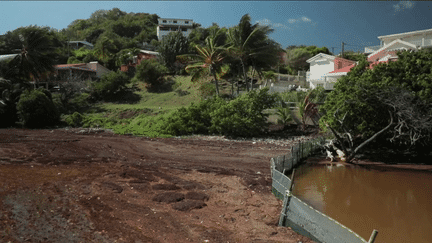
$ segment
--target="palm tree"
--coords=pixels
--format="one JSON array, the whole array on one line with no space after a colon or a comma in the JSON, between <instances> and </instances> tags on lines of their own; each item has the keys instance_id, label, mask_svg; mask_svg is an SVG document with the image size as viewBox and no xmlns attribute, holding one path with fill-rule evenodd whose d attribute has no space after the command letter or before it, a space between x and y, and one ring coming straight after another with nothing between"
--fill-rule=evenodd
<instances>
[{"instance_id":1,"label":"palm tree","mask_svg":"<svg viewBox=\"0 0 432 243\"><path fill-rule=\"evenodd\" d=\"M215 81L216 89L216 94L219 95L219 88L218 81L222 76L226 74L229 68L228 65L224 64L224 61L226 57L225 52L226 50L222 47L214 45L222 32L218 31L219 32L213 34L209 36L205 39L206 46L202 47L197 45L195 47L197 50L198 54L179 55L178 58L187 58L193 62L193 64L188 65L185 70L189 73L193 73L191 81L195 82L204 77L212 75Z\"/></svg>"},{"instance_id":2,"label":"palm tree","mask_svg":"<svg viewBox=\"0 0 432 243\"><path fill-rule=\"evenodd\" d=\"M4 76L14 76L13 79L29 80L32 76L37 84L41 77L49 72L54 71L54 66L57 56L54 49L58 46L53 45L54 41L47 36L47 33L43 33L39 29L31 28L21 34L13 36L6 41L4 48L12 51L19 51L18 55L13 58L9 63L9 72Z\"/></svg>"},{"instance_id":3,"label":"palm tree","mask_svg":"<svg viewBox=\"0 0 432 243\"><path fill-rule=\"evenodd\" d=\"M260 74L264 68L275 65L278 61L277 56L281 49L279 45L274 41L269 39L268 36L274 30L267 26L262 26L258 24L252 25L250 16L246 13L241 19L238 25L228 30L228 41L229 45L228 49L231 56L239 60L242 66L244 82L247 83L247 70L251 67ZM247 85L247 89L249 92L249 88Z\"/></svg>"}]
</instances>

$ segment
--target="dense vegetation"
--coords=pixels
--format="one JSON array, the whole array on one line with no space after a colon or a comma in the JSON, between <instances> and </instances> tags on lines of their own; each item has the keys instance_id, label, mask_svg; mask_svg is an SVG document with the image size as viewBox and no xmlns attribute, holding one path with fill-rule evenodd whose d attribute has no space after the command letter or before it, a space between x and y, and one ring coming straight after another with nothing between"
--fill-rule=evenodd
<instances>
[{"instance_id":1,"label":"dense vegetation","mask_svg":"<svg viewBox=\"0 0 432 243\"><path fill-rule=\"evenodd\" d=\"M277 69L293 74L300 70L307 70L307 59L319 53L331 54L326 47L304 46L291 46L287 48L288 60L281 64L279 57L283 51L279 44L270 39L269 35L273 30L268 27L252 24L250 16L246 15L241 18L238 25L230 28L222 28L215 24L205 29L197 25L188 38L174 32L160 42L156 40L157 15L127 13L115 9L95 11L89 19L75 21L61 32L45 27L32 26L19 28L0 37L0 54L18 53L12 60L0 63L0 101L1 127L13 126L18 122L27 127L39 127L60 125L59 116L67 125L89 127L99 126L113 129L117 133L128 133L147 136L177 136L195 134L219 134L229 136L260 136L266 134L268 126L268 109L276 109L279 123L285 125L300 116L296 122L305 124L306 117L316 124L321 113L320 124L323 130L330 129L341 142L347 154L353 155L365 144L375 139L384 138L411 148L430 145L432 89L431 51L401 52L398 61L368 69L368 64L362 54L346 52L344 57L360 62L346 77L341 78L327 98L323 89L317 89L311 92L290 92L282 94L270 95L267 88L254 92L251 77L273 78ZM119 66L132 60L141 47L161 52L160 59L145 60L131 73L115 71L105 75L99 80L87 81L75 77L61 84L56 95L42 89L34 90L28 80L43 80L54 64L68 62L86 62L97 60L113 70L118 70ZM86 40L95 45L94 49L71 50L64 44L67 40ZM134 107L132 111L122 109L114 114L100 113L101 106L96 102L114 102L119 107ZM166 104L168 99L175 99L170 103L178 103L169 108L154 107L156 97L162 97L159 104ZM241 81L248 92L234 99L234 84L239 90ZM185 75L191 84L186 86L181 78L167 76L168 73ZM295 102L299 113L294 115L286 102ZM135 104L141 104L144 100L153 106L148 109ZM321 109L319 113L314 103L324 103ZM231 95L226 86L228 82L231 86Z\"/></svg>"},{"instance_id":2,"label":"dense vegetation","mask_svg":"<svg viewBox=\"0 0 432 243\"><path fill-rule=\"evenodd\" d=\"M321 128L331 128L344 146L346 154L353 156L365 145L375 139L379 139L401 145L401 149L412 148L423 148L431 144L432 120L432 68L432 52L429 48L421 51L406 51L398 53L398 61L377 65L371 70L368 63L363 60L346 75L336 82L335 89L328 96L322 110L325 114L321 120Z\"/></svg>"}]
</instances>

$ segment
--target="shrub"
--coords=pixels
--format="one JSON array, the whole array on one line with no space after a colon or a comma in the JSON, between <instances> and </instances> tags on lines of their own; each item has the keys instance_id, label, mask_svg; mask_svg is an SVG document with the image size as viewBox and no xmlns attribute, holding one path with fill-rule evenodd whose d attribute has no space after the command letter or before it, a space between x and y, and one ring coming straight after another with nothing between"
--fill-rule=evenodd
<instances>
[{"instance_id":1,"label":"shrub","mask_svg":"<svg viewBox=\"0 0 432 243\"><path fill-rule=\"evenodd\" d=\"M162 77L168 72L168 69L163 65L157 61L153 59L145 59L141 61L140 65L137 66L134 81L142 81L149 85L149 87L156 86L158 86L161 82Z\"/></svg>"},{"instance_id":2,"label":"shrub","mask_svg":"<svg viewBox=\"0 0 432 243\"><path fill-rule=\"evenodd\" d=\"M26 89L25 85L21 84L13 84L12 81L0 78L0 115L1 119L0 120L0 127L5 127L14 126L16 121L18 121L16 106L22 93L24 89Z\"/></svg>"},{"instance_id":3,"label":"shrub","mask_svg":"<svg viewBox=\"0 0 432 243\"><path fill-rule=\"evenodd\" d=\"M268 93L268 88L263 89L258 91L251 91L246 94L241 96L225 105L222 105L211 113L212 121L212 126L210 127L210 131L229 136L240 136L247 137L258 136L266 132L269 125L267 121L269 115L264 113L264 109L273 108L277 101L276 93L272 95Z\"/></svg>"},{"instance_id":4,"label":"shrub","mask_svg":"<svg viewBox=\"0 0 432 243\"><path fill-rule=\"evenodd\" d=\"M125 73L121 71L116 71L118 72L111 72L102 76L100 81L91 83L91 95L93 99L97 100L110 98L115 94L126 89L126 86L130 81L129 77Z\"/></svg>"},{"instance_id":5,"label":"shrub","mask_svg":"<svg viewBox=\"0 0 432 243\"><path fill-rule=\"evenodd\" d=\"M52 100L56 108L60 114L65 114L67 111L65 105L63 104L61 94L52 94Z\"/></svg>"},{"instance_id":6,"label":"shrub","mask_svg":"<svg viewBox=\"0 0 432 243\"><path fill-rule=\"evenodd\" d=\"M83 125L83 121L84 117L81 113L77 112L75 112L71 115L69 115L64 118L64 120L67 124L68 126L75 127L81 127Z\"/></svg>"},{"instance_id":7,"label":"shrub","mask_svg":"<svg viewBox=\"0 0 432 243\"><path fill-rule=\"evenodd\" d=\"M20 99L17 105L17 110L20 117L26 127L36 128L54 125L59 122L59 113L57 109L52 100L46 96L47 90L40 89L30 91L26 90L21 94Z\"/></svg>"}]
</instances>

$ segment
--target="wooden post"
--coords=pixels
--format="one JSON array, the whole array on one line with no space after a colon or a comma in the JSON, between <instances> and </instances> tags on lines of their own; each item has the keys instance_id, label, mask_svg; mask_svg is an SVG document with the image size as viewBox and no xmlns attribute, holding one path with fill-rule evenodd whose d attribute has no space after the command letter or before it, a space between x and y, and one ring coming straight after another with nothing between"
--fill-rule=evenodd
<instances>
[{"instance_id":1,"label":"wooden post","mask_svg":"<svg viewBox=\"0 0 432 243\"><path fill-rule=\"evenodd\" d=\"M378 232L378 231L374 229L371 236L370 237L369 241L367 242L370 243L374 243L375 240L377 236Z\"/></svg>"},{"instance_id":2,"label":"wooden post","mask_svg":"<svg viewBox=\"0 0 432 243\"><path fill-rule=\"evenodd\" d=\"M292 191L293 185L294 183L295 169L293 169L291 179L291 184L289 190L290 194Z\"/></svg>"}]
</instances>

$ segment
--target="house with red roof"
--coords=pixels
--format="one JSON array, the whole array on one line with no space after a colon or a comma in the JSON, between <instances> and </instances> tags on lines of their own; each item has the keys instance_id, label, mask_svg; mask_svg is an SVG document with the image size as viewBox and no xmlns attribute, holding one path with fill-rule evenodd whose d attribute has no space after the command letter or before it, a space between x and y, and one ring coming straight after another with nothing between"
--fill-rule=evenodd
<instances>
[{"instance_id":1,"label":"house with red roof","mask_svg":"<svg viewBox=\"0 0 432 243\"><path fill-rule=\"evenodd\" d=\"M397 61L397 51L408 50L419 50L423 48L428 48L432 47L432 29L423 30L382 36L377 37L381 40L381 45L365 47L364 55L368 55L366 60L370 63L369 68L371 69L376 65L382 63L387 63L391 61ZM309 78L310 88L315 88L322 85L327 90L332 90L334 85L339 78L347 74L356 64L354 61L347 60L339 57L339 65L333 60L334 68L335 69L331 70L332 63L327 63L320 57L324 56L319 54L306 61L311 64ZM325 65L321 66L320 67L320 62Z\"/></svg>"},{"instance_id":2,"label":"house with red roof","mask_svg":"<svg viewBox=\"0 0 432 243\"><path fill-rule=\"evenodd\" d=\"M53 85L60 82L64 82L70 80L93 80L102 77L103 74L111 72L110 70L100 64L96 61L88 63L68 64L60 64L54 66L55 70L53 73L45 74L41 81L39 81L39 85L47 86L45 87L48 88L49 84ZM35 83L34 79L31 83Z\"/></svg>"},{"instance_id":3,"label":"house with red roof","mask_svg":"<svg viewBox=\"0 0 432 243\"><path fill-rule=\"evenodd\" d=\"M154 59L158 57L159 55L159 53L157 52L145 50L140 50L140 51L137 55L133 57L133 60L129 60L128 64L121 65L120 71L127 72L131 67L135 68L140 64L143 59Z\"/></svg>"},{"instance_id":4,"label":"house with red roof","mask_svg":"<svg viewBox=\"0 0 432 243\"><path fill-rule=\"evenodd\" d=\"M310 68L306 75L306 82L308 82L311 89L314 89L318 87L323 87L327 90L332 90L333 86L337 79L337 77L331 77L327 76L328 73L332 73L336 70L341 70L346 68L355 64L355 61L350 60L335 56L322 53L320 53L309 59L305 61L310 64Z\"/></svg>"}]
</instances>

